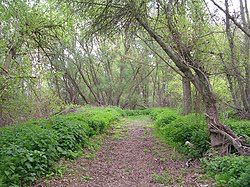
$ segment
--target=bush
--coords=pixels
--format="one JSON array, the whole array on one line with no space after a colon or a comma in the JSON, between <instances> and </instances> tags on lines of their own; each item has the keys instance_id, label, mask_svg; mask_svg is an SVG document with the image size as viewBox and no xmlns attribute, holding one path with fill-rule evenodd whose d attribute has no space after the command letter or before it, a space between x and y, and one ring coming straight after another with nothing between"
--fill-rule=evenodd
<instances>
[{"instance_id":1,"label":"bush","mask_svg":"<svg viewBox=\"0 0 250 187\"><path fill-rule=\"evenodd\" d=\"M200 115L192 114L185 116L180 116L175 110L160 108L152 109L150 114L153 119L155 119L156 129L155 129L161 137L163 139L169 144L174 147L175 147L180 151L186 154L191 157L201 157L209 148L209 134L207 130L207 125L204 117ZM246 120L228 119L223 122L224 124L229 126L237 135L244 138L249 145L250 141L250 121ZM185 145L186 140L187 141L194 145L192 147Z\"/></svg>"},{"instance_id":2,"label":"bush","mask_svg":"<svg viewBox=\"0 0 250 187\"><path fill-rule=\"evenodd\" d=\"M49 129L45 129L35 125L26 125L16 126L8 128L1 129L0 136L0 143L1 141L0 150L0 184L3 183L1 186L11 186L14 184L20 186L22 186L24 183L33 182L36 178L46 174L48 170L54 163L59 157L57 150L59 145L58 140L58 136L54 132Z\"/></svg>"},{"instance_id":3,"label":"bush","mask_svg":"<svg viewBox=\"0 0 250 187\"><path fill-rule=\"evenodd\" d=\"M163 127L169 124L173 121L176 120L179 115L178 115L176 111L169 109L165 109L167 110L164 110L157 115L156 118L156 125L162 127Z\"/></svg>"},{"instance_id":4,"label":"bush","mask_svg":"<svg viewBox=\"0 0 250 187\"><path fill-rule=\"evenodd\" d=\"M165 110L167 109L165 108L153 108L152 110L151 108L150 115L153 120L156 120L158 115L164 111Z\"/></svg>"},{"instance_id":5,"label":"bush","mask_svg":"<svg viewBox=\"0 0 250 187\"><path fill-rule=\"evenodd\" d=\"M109 109L112 109L118 112L120 115L125 116L126 114L124 110L119 107L115 106L110 106Z\"/></svg>"},{"instance_id":6,"label":"bush","mask_svg":"<svg viewBox=\"0 0 250 187\"><path fill-rule=\"evenodd\" d=\"M85 110L84 116L82 116L88 124L96 133L100 133L104 131L111 123L119 119L122 114L121 115L120 111L112 108L92 108Z\"/></svg>"},{"instance_id":7,"label":"bush","mask_svg":"<svg viewBox=\"0 0 250 187\"><path fill-rule=\"evenodd\" d=\"M135 110L126 109L124 110L125 116L134 116L145 115L149 115L150 113L150 109L147 109Z\"/></svg>"},{"instance_id":8,"label":"bush","mask_svg":"<svg viewBox=\"0 0 250 187\"><path fill-rule=\"evenodd\" d=\"M87 139L90 137L94 135L95 133L93 129L84 121L77 118L79 116L76 114L72 115L72 114L68 116L59 116L50 120L50 124L45 127L47 128L51 128L55 133L58 137L58 141L59 145L57 148L58 153L59 152L60 156L64 156L66 158L72 158L77 157L80 153L78 152L81 152L81 148L87 145L89 140Z\"/></svg>"},{"instance_id":9,"label":"bush","mask_svg":"<svg viewBox=\"0 0 250 187\"><path fill-rule=\"evenodd\" d=\"M111 108L83 108L75 113L71 113L65 116L59 115L46 120L47 119L37 120L32 120L26 123L0 129L0 186L19 186L30 185L38 178L47 174L52 171L52 166L62 157L71 159L77 157L81 153L82 147L87 147L89 144L89 138L96 134L104 132L106 128L108 128L111 123L119 119L122 113L118 110Z\"/></svg>"},{"instance_id":10,"label":"bush","mask_svg":"<svg viewBox=\"0 0 250 187\"><path fill-rule=\"evenodd\" d=\"M213 158L209 160L203 160L203 165L204 169L208 176L212 177L215 181L218 186L222 186L241 187L246 187L250 186L250 174L249 176L250 170L250 157L238 156L227 156L223 157L219 157Z\"/></svg>"},{"instance_id":11,"label":"bush","mask_svg":"<svg viewBox=\"0 0 250 187\"><path fill-rule=\"evenodd\" d=\"M178 113L179 113L177 109L167 108L154 108L150 109L150 110L149 114L152 119L155 120L161 116L163 112L164 114L165 112L165 116L170 115L168 114L172 115L170 114L174 115L178 115Z\"/></svg>"},{"instance_id":12,"label":"bush","mask_svg":"<svg viewBox=\"0 0 250 187\"><path fill-rule=\"evenodd\" d=\"M188 155L190 157L201 157L209 148L209 137L207 131L207 126L204 117L195 114L191 114L186 116L179 116L176 112L169 110L164 111L160 112L160 114L156 115L156 130L162 139L171 146L177 148L181 152ZM187 141L193 145L185 145Z\"/></svg>"},{"instance_id":13,"label":"bush","mask_svg":"<svg viewBox=\"0 0 250 187\"><path fill-rule=\"evenodd\" d=\"M243 138L245 139L247 144L250 144L250 120L242 120L232 119L228 119L223 122L228 126L239 136L245 137Z\"/></svg>"}]
</instances>

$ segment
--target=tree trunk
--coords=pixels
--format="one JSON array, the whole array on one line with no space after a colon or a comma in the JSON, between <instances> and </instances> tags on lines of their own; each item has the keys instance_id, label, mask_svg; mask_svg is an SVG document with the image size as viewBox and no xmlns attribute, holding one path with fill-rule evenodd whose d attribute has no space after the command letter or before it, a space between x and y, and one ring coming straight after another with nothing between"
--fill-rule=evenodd
<instances>
[{"instance_id":1,"label":"tree trunk","mask_svg":"<svg viewBox=\"0 0 250 187\"><path fill-rule=\"evenodd\" d=\"M3 111L3 107L1 103L0 104L0 127L4 125Z\"/></svg>"},{"instance_id":2,"label":"tree trunk","mask_svg":"<svg viewBox=\"0 0 250 187\"><path fill-rule=\"evenodd\" d=\"M245 84L240 71L236 64L237 62L236 51L234 43L234 39L230 28L229 11L229 9L228 0L225 0L225 4L226 10L225 9L226 19L226 30L227 38L229 43L230 51L231 64L233 68L234 74L238 83L240 91L241 100L244 108L244 110L248 112L250 109L250 103L248 102L245 87L246 84ZM243 21L245 20L243 17Z\"/></svg>"},{"instance_id":3,"label":"tree trunk","mask_svg":"<svg viewBox=\"0 0 250 187\"><path fill-rule=\"evenodd\" d=\"M223 58L223 55L221 54L219 54L219 56L221 60L222 61L220 61L223 67L226 74L226 77L228 82L228 86L232 99L234 106L237 109L241 109L241 103L238 98L236 92L237 94L236 89L236 87L234 86L231 74L232 74L226 64Z\"/></svg>"},{"instance_id":4,"label":"tree trunk","mask_svg":"<svg viewBox=\"0 0 250 187\"><path fill-rule=\"evenodd\" d=\"M195 91L193 103L193 107L196 114L202 114L204 112L204 108L201 95L196 89Z\"/></svg>"},{"instance_id":5,"label":"tree trunk","mask_svg":"<svg viewBox=\"0 0 250 187\"><path fill-rule=\"evenodd\" d=\"M246 34L244 37L244 41L243 48L242 50L245 57L245 63L244 61L245 69L246 80L245 93L247 98L246 98L248 105L247 111L250 115L250 48L250 36L249 38ZM241 17L244 29L245 29L250 32L250 20L248 8L247 3L247 1L245 0L245 8L243 4L243 0L240 0L240 7Z\"/></svg>"},{"instance_id":6,"label":"tree trunk","mask_svg":"<svg viewBox=\"0 0 250 187\"><path fill-rule=\"evenodd\" d=\"M78 93L82 98L86 104L90 104L89 103L86 96L81 90L76 82L74 78L71 78L73 77L69 74L71 73L68 73L67 71L65 72L67 76L74 86Z\"/></svg>"},{"instance_id":7,"label":"tree trunk","mask_svg":"<svg viewBox=\"0 0 250 187\"><path fill-rule=\"evenodd\" d=\"M189 80L185 77L182 78L183 94L183 114L186 115L190 113L191 113L192 109L192 104L191 89L191 85Z\"/></svg>"},{"instance_id":8,"label":"tree trunk","mask_svg":"<svg viewBox=\"0 0 250 187\"><path fill-rule=\"evenodd\" d=\"M220 123L219 118L218 111L216 105L216 100L214 95L211 89L211 86L208 77L204 72L200 74L200 73L197 72L197 76L196 77L193 81L193 83L196 88L201 94L205 103L206 111L206 120L208 125L208 129L210 133L210 137L211 145L220 155L226 155L230 154L230 150L231 146L235 147L239 154L244 155L250 155L250 148L249 146L245 146L243 140L242 140L236 135L233 132L230 128Z\"/></svg>"},{"instance_id":9,"label":"tree trunk","mask_svg":"<svg viewBox=\"0 0 250 187\"><path fill-rule=\"evenodd\" d=\"M156 104L155 100L156 94L156 87L157 83L158 71L158 64L157 62L156 67L155 75L152 76L153 86L153 90L152 103L153 108Z\"/></svg>"},{"instance_id":10,"label":"tree trunk","mask_svg":"<svg viewBox=\"0 0 250 187\"><path fill-rule=\"evenodd\" d=\"M243 141L230 130L230 128L225 126L219 122L218 113L216 105L216 100L212 91L208 77L205 71L199 66L198 62L194 61L189 53L184 49L186 49L182 42L179 40L178 41L179 46L183 52L187 53L189 58L184 58L174 51L171 47L167 45L157 33L145 22L143 20L138 14L136 18L138 22L148 33L160 46L171 59L182 73L190 80L202 96L205 103L206 109L206 117L210 134L211 146L217 149L220 154L229 154L228 149L231 144L235 147L239 154L244 155L250 155L250 146L246 146ZM179 39L178 35L175 35L176 39ZM195 73L194 75L192 69Z\"/></svg>"},{"instance_id":11,"label":"tree trunk","mask_svg":"<svg viewBox=\"0 0 250 187\"><path fill-rule=\"evenodd\" d=\"M87 79L85 77L83 72L82 71L81 67L80 67L77 65L76 65L79 72L82 78L82 79L89 90L90 92L93 96L98 105L101 105L101 103L97 95L94 91L90 83L88 83Z\"/></svg>"}]
</instances>

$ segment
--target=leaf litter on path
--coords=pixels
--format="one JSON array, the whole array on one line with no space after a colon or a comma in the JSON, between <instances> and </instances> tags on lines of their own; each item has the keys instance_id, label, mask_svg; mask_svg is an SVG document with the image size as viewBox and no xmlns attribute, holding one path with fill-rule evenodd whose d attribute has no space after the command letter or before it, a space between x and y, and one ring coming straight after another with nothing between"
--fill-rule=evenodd
<instances>
[{"instance_id":1,"label":"leaf litter on path","mask_svg":"<svg viewBox=\"0 0 250 187\"><path fill-rule=\"evenodd\" d=\"M186 159L173 149L164 144L152 136L152 128L150 128L151 120L145 117L129 120L123 125L119 124L116 129L114 125L113 131L106 139L99 150L92 159L84 157L82 157L70 163L66 163L68 170L62 177L56 177L38 184L35 186L48 187L147 187L170 186L191 186L189 187L209 185L203 184L200 172L200 166L198 160L192 163L191 167L185 167Z\"/></svg>"}]
</instances>

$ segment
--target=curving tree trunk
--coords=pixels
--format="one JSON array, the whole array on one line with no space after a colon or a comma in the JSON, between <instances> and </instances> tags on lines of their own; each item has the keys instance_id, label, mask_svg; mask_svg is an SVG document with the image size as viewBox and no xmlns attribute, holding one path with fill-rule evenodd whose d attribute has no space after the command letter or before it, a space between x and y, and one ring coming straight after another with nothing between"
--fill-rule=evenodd
<instances>
[{"instance_id":1,"label":"curving tree trunk","mask_svg":"<svg viewBox=\"0 0 250 187\"><path fill-rule=\"evenodd\" d=\"M183 115L187 115L187 114L191 113L192 109L192 103L191 90L191 86L190 82L186 77L182 77L183 94Z\"/></svg>"},{"instance_id":2,"label":"curving tree trunk","mask_svg":"<svg viewBox=\"0 0 250 187\"><path fill-rule=\"evenodd\" d=\"M217 150L221 155L229 154L229 148L231 145L235 147L239 154L244 155L250 155L250 146L244 145L244 142L238 136L233 133L231 129L220 123L218 115L218 111L216 105L216 100L210 85L209 77L203 69L203 68L199 66L199 63L192 59L190 54L186 50L185 52L185 47L176 34L175 35L178 44L180 48L189 58L184 58L177 53L169 46L165 43L162 39L148 24L144 22L140 15L136 15L136 19L138 22L147 32L160 46L165 52L172 60L181 72L185 75L188 80L190 80L201 95L205 104L206 110L206 118L210 134L211 146Z\"/></svg>"}]
</instances>

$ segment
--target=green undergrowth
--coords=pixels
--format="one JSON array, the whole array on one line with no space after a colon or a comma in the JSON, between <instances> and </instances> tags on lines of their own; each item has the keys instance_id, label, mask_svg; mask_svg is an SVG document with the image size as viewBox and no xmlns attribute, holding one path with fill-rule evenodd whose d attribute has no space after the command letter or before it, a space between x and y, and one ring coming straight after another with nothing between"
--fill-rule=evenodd
<instances>
[{"instance_id":1,"label":"green undergrowth","mask_svg":"<svg viewBox=\"0 0 250 187\"><path fill-rule=\"evenodd\" d=\"M229 186L232 187L249 187L250 185L250 157L238 156L226 156L224 157L217 157L206 160L205 159L202 161L204 169L208 176L212 177L216 182L216 186L225 187Z\"/></svg>"},{"instance_id":2,"label":"green undergrowth","mask_svg":"<svg viewBox=\"0 0 250 187\"><path fill-rule=\"evenodd\" d=\"M150 119L148 115L140 115L136 116L137 115L133 116L127 116L125 117L126 121L127 122L131 122L136 120L137 122L137 120L142 121Z\"/></svg>"},{"instance_id":3,"label":"green undergrowth","mask_svg":"<svg viewBox=\"0 0 250 187\"><path fill-rule=\"evenodd\" d=\"M122 112L116 108L97 108L85 107L80 109L76 112L65 115L60 115L52 117L48 119L32 120L23 124L18 124L0 129L0 186L28 186L33 184L35 180L52 172L54 172L53 167L60 158L73 159L82 155L82 148L87 148L93 146L91 143L90 138L102 133L114 122L120 119Z\"/></svg>"},{"instance_id":4,"label":"green undergrowth","mask_svg":"<svg viewBox=\"0 0 250 187\"><path fill-rule=\"evenodd\" d=\"M165 186L172 185L174 181L173 176L170 175L168 171L164 171L160 174L154 173L152 175L152 180L154 183L158 183L161 184Z\"/></svg>"},{"instance_id":5,"label":"green undergrowth","mask_svg":"<svg viewBox=\"0 0 250 187\"><path fill-rule=\"evenodd\" d=\"M201 158L210 150L209 135L204 116L199 115L195 114L190 114L185 116L181 116L176 110L168 109L152 109L150 114L151 118L155 120L154 130L154 134L159 137L163 141L175 149L182 153L188 157L197 158ZM234 187L243 186L250 186L249 181L250 181L249 176L250 171L249 166L250 166L249 157L235 156L230 157L220 157L212 158L207 160L203 160L203 164L205 172L211 177L214 178L217 186L236 186ZM228 126L240 137L245 139L248 144L250 143L250 121L248 120L227 119L221 121Z\"/></svg>"},{"instance_id":6,"label":"green undergrowth","mask_svg":"<svg viewBox=\"0 0 250 187\"><path fill-rule=\"evenodd\" d=\"M123 110L117 107L98 108L90 107L84 107L71 114L54 116L48 119L31 120L25 123L2 128L0 130L0 187L31 186L38 179L45 176L51 176L53 173L61 176L65 169L57 166L58 161L62 159L73 159L82 156L90 159L94 157L97 143L92 141L96 137L101 136L109 129L110 125L114 123L115 133L114 137L118 139L123 135L127 135L122 126L134 120L142 121L150 116L154 121L154 132L161 140L169 145L179 152L188 157L197 158L202 158L210 148L208 131L204 116L193 114L185 116L180 115L178 110L166 108L156 108L140 110ZM249 170L249 158L243 157L235 156L233 157L217 157L202 161L204 169L209 176L215 179L217 186L246 186L250 185L245 181L250 181L248 176ZM222 122L231 127L234 132L250 143L250 120L227 119ZM86 151L91 149L94 150L83 154L83 147Z\"/></svg>"},{"instance_id":7,"label":"green undergrowth","mask_svg":"<svg viewBox=\"0 0 250 187\"><path fill-rule=\"evenodd\" d=\"M176 110L170 109L157 109L152 111L151 116L155 121L155 129L156 133L161 139L172 147L176 148L180 152L190 157L201 157L209 148L209 142L208 144L209 139L207 131L207 126L204 117L195 114L191 114L186 116L181 116ZM191 144L187 144L188 141Z\"/></svg>"},{"instance_id":8,"label":"green undergrowth","mask_svg":"<svg viewBox=\"0 0 250 187\"><path fill-rule=\"evenodd\" d=\"M227 119L223 121L223 123L230 127L236 134L242 138L244 138L247 144L250 144L250 120L246 120L232 119Z\"/></svg>"},{"instance_id":9,"label":"green undergrowth","mask_svg":"<svg viewBox=\"0 0 250 187\"><path fill-rule=\"evenodd\" d=\"M191 157L201 158L208 150L210 145L209 142L209 135L204 115L195 114L191 114L184 116L180 115L176 110L165 108L167 109L160 108L155 109L151 109L150 117L155 120L155 130L160 137L166 142L170 145L176 148L180 151ZM237 135L245 139L248 144L250 143L250 121L248 120L227 119L222 121L226 125L230 127Z\"/></svg>"},{"instance_id":10,"label":"green undergrowth","mask_svg":"<svg viewBox=\"0 0 250 187\"><path fill-rule=\"evenodd\" d=\"M138 110L140 109L136 110L124 109L126 110L123 110L125 116L136 116L145 115L149 115L151 111L151 109L144 109Z\"/></svg>"}]
</instances>

